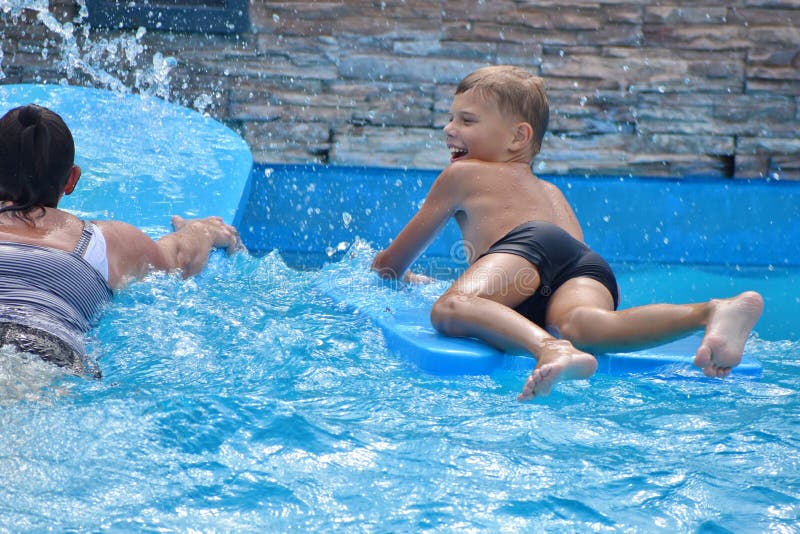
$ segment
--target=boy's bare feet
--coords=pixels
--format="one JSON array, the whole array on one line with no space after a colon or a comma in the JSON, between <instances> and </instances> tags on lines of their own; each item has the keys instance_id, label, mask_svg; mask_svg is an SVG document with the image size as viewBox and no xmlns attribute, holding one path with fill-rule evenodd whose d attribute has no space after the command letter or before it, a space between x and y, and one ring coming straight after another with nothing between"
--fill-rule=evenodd
<instances>
[{"instance_id":1,"label":"boy's bare feet","mask_svg":"<svg viewBox=\"0 0 800 534\"><path fill-rule=\"evenodd\" d=\"M537 364L517 398L520 402L534 397L548 395L556 383L562 380L587 378L593 375L597 368L597 360L590 354L578 350L572 344L565 340L553 340L547 342L538 359Z\"/></svg>"},{"instance_id":2,"label":"boy's bare feet","mask_svg":"<svg viewBox=\"0 0 800 534\"><path fill-rule=\"evenodd\" d=\"M752 329L758 320L763 310L763 298L757 292L748 291L729 299L711 301L712 309L703 340L695 355L694 365L703 368L705 376L718 377L724 377L730 374L732 368L739 364L742 358L745 343Z\"/></svg>"}]
</instances>

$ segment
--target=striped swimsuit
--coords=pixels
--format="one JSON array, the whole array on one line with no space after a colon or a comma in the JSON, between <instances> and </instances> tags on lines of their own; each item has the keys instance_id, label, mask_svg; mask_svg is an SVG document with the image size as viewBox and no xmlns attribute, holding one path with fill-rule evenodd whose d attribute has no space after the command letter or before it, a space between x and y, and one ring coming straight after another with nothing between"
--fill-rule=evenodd
<instances>
[{"instance_id":1,"label":"striped swimsuit","mask_svg":"<svg viewBox=\"0 0 800 534\"><path fill-rule=\"evenodd\" d=\"M99 310L112 300L112 291L103 274L84 257L90 242L99 238L104 246L102 235L94 225L85 221L82 234L74 250L70 252L23 243L0 242L0 346L11 345L23 352L35 354L77 374L85 373L86 355L84 338Z\"/></svg>"}]
</instances>

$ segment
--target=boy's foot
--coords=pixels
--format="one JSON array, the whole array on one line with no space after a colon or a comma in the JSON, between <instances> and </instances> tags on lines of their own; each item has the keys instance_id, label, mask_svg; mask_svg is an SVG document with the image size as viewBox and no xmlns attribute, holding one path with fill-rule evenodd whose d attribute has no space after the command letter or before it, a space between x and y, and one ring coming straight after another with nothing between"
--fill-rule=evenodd
<instances>
[{"instance_id":1,"label":"boy's foot","mask_svg":"<svg viewBox=\"0 0 800 534\"><path fill-rule=\"evenodd\" d=\"M710 302L713 306L704 337L694 359L694 365L703 368L705 376L724 377L730 374L732 368L739 364L742 358L745 343L752 329L758 320L763 310L763 298L757 293L750 290L732 298L721 300L714 300Z\"/></svg>"},{"instance_id":2,"label":"boy's foot","mask_svg":"<svg viewBox=\"0 0 800 534\"><path fill-rule=\"evenodd\" d=\"M534 397L548 395L556 383L562 380L587 378L593 375L597 367L597 360L590 354L577 350L572 344L565 340L554 340L547 343L539 358L537 364L517 398L520 402Z\"/></svg>"}]
</instances>

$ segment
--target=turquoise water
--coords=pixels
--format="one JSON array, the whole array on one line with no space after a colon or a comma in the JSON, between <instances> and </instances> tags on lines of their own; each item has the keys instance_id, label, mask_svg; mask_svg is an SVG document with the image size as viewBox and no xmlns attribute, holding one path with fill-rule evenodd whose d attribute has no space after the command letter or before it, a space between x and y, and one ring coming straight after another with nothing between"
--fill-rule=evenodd
<instances>
[{"instance_id":1,"label":"turquoise water","mask_svg":"<svg viewBox=\"0 0 800 534\"><path fill-rule=\"evenodd\" d=\"M521 404L514 400L526 373L506 370L490 376L444 377L425 374L386 351L379 329L316 292L314 286L322 271L291 268L275 251L263 256L212 257L208 272L187 282L161 274L124 290L96 329L90 344L105 374L100 382L62 377L37 362L8 356L0 372L0 530L15 532L125 530L150 531L441 531L794 531L800 511L799 341L753 337L747 347L765 365L762 379L717 380L646 376L622 379L599 375L588 380L560 384L549 398ZM630 298L647 298L650 291L669 296L674 278L697 274L691 267L669 266L668 277L621 266L623 288L648 284L648 290ZM786 280L771 280L770 292L784 292ZM705 273L727 284L729 273Z\"/></svg>"},{"instance_id":2,"label":"turquoise water","mask_svg":"<svg viewBox=\"0 0 800 534\"><path fill-rule=\"evenodd\" d=\"M617 269L625 306L657 301L696 300L755 288L765 295L766 311L746 349L763 362L763 378L718 380L651 375L621 379L603 375L558 385L552 397L522 404L514 401L526 372L506 370L488 376L444 377L423 373L387 351L380 331L363 317L330 301L316 290L320 277L348 253L367 264L372 253L362 242L384 247L418 205L436 173L428 171L280 166L256 166L239 204L250 160L242 140L208 121L184 119L212 138L171 130L185 113L137 113L143 105L85 91L107 113L84 113L83 100L60 96L68 87L47 92L68 109L83 159L85 195L70 196L71 208L86 217L117 217L141 225L154 236L164 234L167 214L180 209L187 217L224 209L238 224L253 255L212 256L208 271L188 281L160 274L122 291L92 334L89 344L105 375L99 382L66 377L44 363L6 352L0 359L0 532L72 531L219 532L360 531L795 531L800 514L798 329L800 242L791 223L800 217L800 184L559 177L558 182L578 210L590 243L607 255ZM420 267L452 269L452 227ZM202 157L210 159L213 181L191 171ZM118 147L114 135L95 135L99 132L123 132L127 144ZM443 292L447 282L407 291ZM172 152L155 140L172 140L179 146ZM101 208L109 196L117 200L109 212ZM179 163L189 170L175 177Z\"/></svg>"}]
</instances>

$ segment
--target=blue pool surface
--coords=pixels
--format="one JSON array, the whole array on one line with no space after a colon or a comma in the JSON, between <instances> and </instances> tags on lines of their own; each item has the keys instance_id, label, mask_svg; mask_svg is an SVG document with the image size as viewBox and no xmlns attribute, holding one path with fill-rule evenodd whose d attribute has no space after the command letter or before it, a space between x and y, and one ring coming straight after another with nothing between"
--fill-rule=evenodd
<instances>
[{"instance_id":1,"label":"blue pool surface","mask_svg":"<svg viewBox=\"0 0 800 534\"><path fill-rule=\"evenodd\" d=\"M145 134L140 145L105 143L117 131L125 140L138 138L126 124L147 124L148 105L128 107L108 132L81 131L77 144L84 155L101 142L110 147L85 160L81 185L91 198L104 199L98 190L110 183L122 198L108 214L142 215L142 225L155 236L164 232L169 210L198 215L220 210L237 223L253 253L230 257L213 253L207 271L189 281L161 273L121 291L90 337L89 344L105 375L99 382L64 376L43 362L3 351L0 360L0 531L407 532L595 531L668 532L793 532L800 516L800 463L795 460L800 436L800 340L792 321L775 324L770 307L797 312L796 187L790 183L697 182L714 201L692 225L670 219L670 212L695 213L693 182L620 180L602 179L566 178L558 184L574 197L590 243L614 256L625 303L707 297L753 287L764 293L768 308L746 348L764 364L762 379L683 379L672 374L608 377L558 384L552 396L521 404L514 400L526 373L510 369L483 376L438 376L425 373L391 354L378 327L319 293L317 283L344 255L366 263L391 237L422 198L433 172L291 166L221 167L186 189L180 177L158 178L158 187L140 186L142 154L158 158L170 143L152 149ZM151 172L170 174L173 164L198 173L196 158L208 156L210 139L199 135L171 139L182 147ZM451 277L461 266L446 235L418 266ZM737 227L746 212L750 236L730 237L724 255L683 236L686 231L717 240L717 229ZM212 137L229 139L233 133L209 119L183 110L166 123L205 124ZM410 297L435 295L448 287L445 280L422 288L406 288ZM635 197L642 219L621 216ZM99 208L88 203L71 208L94 215ZM665 188L682 199L665 207ZM83 95L87 122L92 116L92 98ZM749 201L778 191L773 203ZM225 162L231 153L224 146L217 156ZM184 192L198 205L183 204Z\"/></svg>"}]
</instances>

